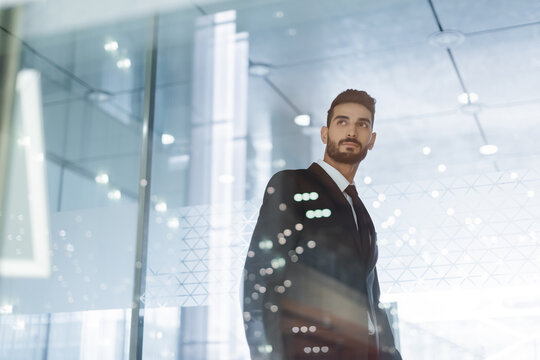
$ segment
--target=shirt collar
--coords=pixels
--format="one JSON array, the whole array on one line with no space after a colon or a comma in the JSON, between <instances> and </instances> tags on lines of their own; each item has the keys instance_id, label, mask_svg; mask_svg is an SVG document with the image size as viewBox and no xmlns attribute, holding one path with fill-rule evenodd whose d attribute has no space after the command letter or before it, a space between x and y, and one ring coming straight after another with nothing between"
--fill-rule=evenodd
<instances>
[{"instance_id":1,"label":"shirt collar","mask_svg":"<svg viewBox=\"0 0 540 360\"><path fill-rule=\"evenodd\" d=\"M354 181L353 180L352 184L336 169L332 166L320 158L317 162L326 172L332 179L336 184L342 193L343 192L344 192L348 185L354 185Z\"/></svg>"}]
</instances>

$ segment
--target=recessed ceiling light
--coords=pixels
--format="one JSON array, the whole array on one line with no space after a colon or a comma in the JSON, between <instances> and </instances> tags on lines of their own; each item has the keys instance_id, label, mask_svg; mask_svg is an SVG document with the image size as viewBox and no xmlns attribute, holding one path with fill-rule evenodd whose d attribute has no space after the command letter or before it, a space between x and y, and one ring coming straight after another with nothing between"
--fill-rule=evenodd
<instances>
[{"instance_id":1,"label":"recessed ceiling light","mask_svg":"<svg viewBox=\"0 0 540 360\"><path fill-rule=\"evenodd\" d=\"M107 195L109 199L113 200L117 200L121 199L121 192L118 190L110 190Z\"/></svg>"},{"instance_id":2,"label":"recessed ceiling light","mask_svg":"<svg viewBox=\"0 0 540 360\"><path fill-rule=\"evenodd\" d=\"M438 167L438 171L441 172L441 173L446 171L447 169L446 165L444 164L439 164Z\"/></svg>"},{"instance_id":3,"label":"recessed ceiling light","mask_svg":"<svg viewBox=\"0 0 540 360\"><path fill-rule=\"evenodd\" d=\"M302 114L297 116L296 116L294 120L295 123L300 126L309 126L310 124L310 116L306 114Z\"/></svg>"},{"instance_id":4,"label":"recessed ceiling light","mask_svg":"<svg viewBox=\"0 0 540 360\"><path fill-rule=\"evenodd\" d=\"M112 95L111 93L105 91L99 90L92 90L87 93L87 98L90 100L94 102L101 102L109 100Z\"/></svg>"},{"instance_id":5,"label":"recessed ceiling light","mask_svg":"<svg viewBox=\"0 0 540 360\"><path fill-rule=\"evenodd\" d=\"M492 155L498 152L498 147L495 145L488 144L486 145L481 146L479 150L481 154L486 155Z\"/></svg>"},{"instance_id":6,"label":"recessed ceiling light","mask_svg":"<svg viewBox=\"0 0 540 360\"><path fill-rule=\"evenodd\" d=\"M167 203L163 201L159 201L155 206L155 210L159 212L166 212L167 210Z\"/></svg>"},{"instance_id":7,"label":"recessed ceiling light","mask_svg":"<svg viewBox=\"0 0 540 360\"><path fill-rule=\"evenodd\" d=\"M364 176L364 183L366 184L370 184L372 182L372 178L370 176L366 176L365 178Z\"/></svg>"},{"instance_id":8,"label":"recessed ceiling light","mask_svg":"<svg viewBox=\"0 0 540 360\"><path fill-rule=\"evenodd\" d=\"M454 47L460 44L465 40L465 36L462 32L455 30L444 30L430 35L428 39L431 44L439 47L448 48Z\"/></svg>"},{"instance_id":9,"label":"recessed ceiling light","mask_svg":"<svg viewBox=\"0 0 540 360\"><path fill-rule=\"evenodd\" d=\"M102 174L98 174L95 178L95 182L101 184L106 184L110 181L109 180L108 174L104 173L100 173Z\"/></svg>"},{"instance_id":10,"label":"recessed ceiling light","mask_svg":"<svg viewBox=\"0 0 540 360\"><path fill-rule=\"evenodd\" d=\"M274 17L279 18L283 18L284 16L284 15L283 11L277 11L274 13Z\"/></svg>"},{"instance_id":11,"label":"recessed ceiling light","mask_svg":"<svg viewBox=\"0 0 540 360\"><path fill-rule=\"evenodd\" d=\"M429 155L431 152L431 148L427 146L423 147L422 151L424 155Z\"/></svg>"},{"instance_id":12,"label":"recessed ceiling light","mask_svg":"<svg viewBox=\"0 0 540 360\"><path fill-rule=\"evenodd\" d=\"M167 220L167 226L170 228L178 228L180 224L179 219L175 217L174 217Z\"/></svg>"},{"instance_id":13,"label":"recessed ceiling light","mask_svg":"<svg viewBox=\"0 0 540 360\"><path fill-rule=\"evenodd\" d=\"M161 141L163 145L169 145L174 143L175 142L175 138L173 135L165 133L164 132L161 136Z\"/></svg>"},{"instance_id":14,"label":"recessed ceiling light","mask_svg":"<svg viewBox=\"0 0 540 360\"><path fill-rule=\"evenodd\" d=\"M118 42L113 40L109 41L104 44L104 49L109 52L113 52L117 50L118 48Z\"/></svg>"},{"instance_id":15,"label":"recessed ceiling light","mask_svg":"<svg viewBox=\"0 0 540 360\"><path fill-rule=\"evenodd\" d=\"M457 98L459 103L464 104L475 103L479 100L479 96L475 93L473 92L469 92L471 93L464 93L460 94Z\"/></svg>"},{"instance_id":16,"label":"recessed ceiling light","mask_svg":"<svg viewBox=\"0 0 540 360\"><path fill-rule=\"evenodd\" d=\"M263 77L267 76L270 72L270 65L262 63L251 63L249 67L249 74L256 77Z\"/></svg>"},{"instance_id":17,"label":"recessed ceiling light","mask_svg":"<svg viewBox=\"0 0 540 360\"><path fill-rule=\"evenodd\" d=\"M119 60L118 60L116 64L119 69L129 69L131 66L131 60L128 58L123 58Z\"/></svg>"},{"instance_id":18,"label":"recessed ceiling light","mask_svg":"<svg viewBox=\"0 0 540 360\"><path fill-rule=\"evenodd\" d=\"M291 35L291 37L296 35L297 34L297 30L293 28L289 28L287 32L290 37Z\"/></svg>"}]
</instances>

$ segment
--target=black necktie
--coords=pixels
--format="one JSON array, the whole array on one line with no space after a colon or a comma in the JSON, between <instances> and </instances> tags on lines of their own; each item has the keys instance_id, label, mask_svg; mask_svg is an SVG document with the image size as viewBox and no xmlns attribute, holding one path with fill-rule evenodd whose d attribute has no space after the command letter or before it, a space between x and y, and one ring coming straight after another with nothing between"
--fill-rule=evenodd
<instances>
[{"instance_id":1,"label":"black necktie","mask_svg":"<svg viewBox=\"0 0 540 360\"><path fill-rule=\"evenodd\" d=\"M357 221L358 231L360 235L361 243L361 247L362 251L366 257L369 256L371 244L371 239L374 238L374 226L367 210L362 202L359 197L355 185L349 185L344 191L352 198L354 210L356 214Z\"/></svg>"}]
</instances>

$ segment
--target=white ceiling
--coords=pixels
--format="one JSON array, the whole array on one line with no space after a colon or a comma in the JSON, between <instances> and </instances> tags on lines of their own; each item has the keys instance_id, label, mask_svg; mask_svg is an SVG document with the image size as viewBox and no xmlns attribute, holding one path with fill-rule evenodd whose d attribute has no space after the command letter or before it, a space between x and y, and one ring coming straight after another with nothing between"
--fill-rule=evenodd
<instances>
[{"instance_id":1,"label":"white ceiling","mask_svg":"<svg viewBox=\"0 0 540 360\"><path fill-rule=\"evenodd\" d=\"M115 94L111 101L117 109L92 112L91 117L108 116L124 118L126 133L132 134L140 117L149 18L154 10L162 13L159 28L158 92L156 116L157 132L168 131L181 140L178 146L156 149L155 157L183 154L189 147L194 22L197 16L232 9L237 9L237 30L249 33L250 61L269 64L272 70L266 79L250 77L247 118L253 139L269 139L273 142L273 159L284 159L287 167L303 167L324 151L317 135L307 135L291 121L297 112L310 113L316 128L324 124L328 105L337 94L347 88L365 89L377 99L375 130L378 134L377 145L360 168L359 175L369 174L377 184L529 167L539 163L540 109L540 4L536 0L504 1L433 1L434 14L427 0L361 1L197 1L193 4L163 1L151 9L137 7L125 13L116 10L121 1L113 1L107 16L98 19L89 13L72 25L68 20L82 8L56 0L47 3L29 5L25 17L26 41L38 53L25 57L30 65L43 68L45 105L58 109L76 100L84 100L88 90L104 90ZM109 134L97 132L93 139L96 145L79 158L73 153L57 154L82 163L91 158L110 167L124 153L118 144L111 144ZM464 32L465 42L451 49L454 64L447 49L429 44L428 37L439 30L437 18L442 28ZM466 90L478 93L481 110L476 116L462 112L456 97L463 91L460 77ZM500 151L494 156L479 155L479 147L486 143L498 145ZM120 46L118 54L113 56L102 49L108 38L116 39ZM57 149L63 132L62 128L50 132L49 149ZM122 56L129 56L133 65L128 71L117 69L115 63ZM62 17L50 10L64 4ZM433 152L427 156L422 154L423 146L430 146ZM441 174L436 168L444 163L448 169ZM174 179L162 189L175 188Z\"/></svg>"}]
</instances>

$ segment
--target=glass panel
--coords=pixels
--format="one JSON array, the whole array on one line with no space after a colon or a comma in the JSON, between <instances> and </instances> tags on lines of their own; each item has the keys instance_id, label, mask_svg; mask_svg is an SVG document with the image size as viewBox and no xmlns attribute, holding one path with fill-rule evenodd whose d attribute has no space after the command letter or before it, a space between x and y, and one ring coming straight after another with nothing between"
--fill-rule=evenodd
<instances>
[{"instance_id":1,"label":"glass panel","mask_svg":"<svg viewBox=\"0 0 540 360\"><path fill-rule=\"evenodd\" d=\"M47 8L47 4L31 4L23 10L24 19L22 30L7 34L22 46L17 76L16 99L5 202L1 218L2 272L0 282L0 337L1 359L73 359L80 358L127 359L136 234L138 184L142 126L142 102L149 22L146 18L104 25L62 28L62 14L35 13L35 7Z\"/></svg>"}]
</instances>

